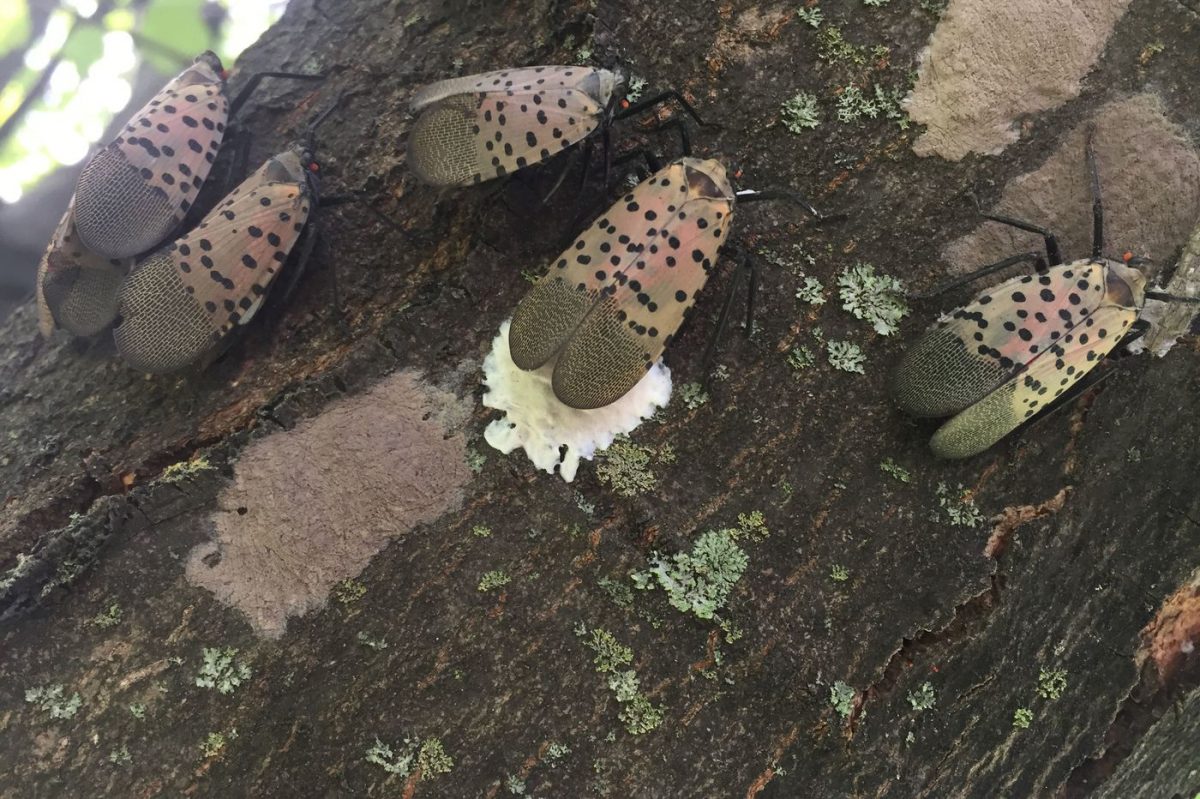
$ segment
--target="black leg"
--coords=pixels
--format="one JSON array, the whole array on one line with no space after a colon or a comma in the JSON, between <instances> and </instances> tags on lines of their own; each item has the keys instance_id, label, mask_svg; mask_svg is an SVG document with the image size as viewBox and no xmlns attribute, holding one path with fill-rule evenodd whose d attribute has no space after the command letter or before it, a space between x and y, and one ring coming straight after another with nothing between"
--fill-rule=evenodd
<instances>
[{"instance_id":1,"label":"black leg","mask_svg":"<svg viewBox=\"0 0 1200 799\"><path fill-rule=\"evenodd\" d=\"M749 254L745 254L743 268L749 269L749 282L747 308L746 331L745 335L748 339L753 334L754 317L754 311L758 282L758 270L756 261Z\"/></svg>"},{"instance_id":2,"label":"black leg","mask_svg":"<svg viewBox=\"0 0 1200 799\"><path fill-rule=\"evenodd\" d=\"M641 133L646 134L657 133L666 130L674 130L678 131L680 138L680 148L682 156L691 156L691 147L690 138L685 121L677 117L659 124L642 130Z\"/></svg>"},{"instance_id":3,"label":"black leg","mask_svg":"<svg viewBox=\"0 0 1200 799\"><path fill-rule=\"evenodd\" d=\"M418 243L414 236L394 220L374 207L367 199L362 192L351 192L342 194L320 196L317 206L321 208L329 208L349 204L359 204L384 224L403 235L409 242L414 244Z\"/></svg>"},{"instance_id":4,"label":"black leg","mask_svg":"<svg viewBox=\"0 0 1200 799\"><path fill-rule=\"evenodd\" d=\"M565 159L564 165L556 181L549 191L540 200L539 205L544 207L563 184L572 164L577 160L582 161L582 175L579 193L582 192L583 184L586 179L590 163L591 143L590 139L586 139L583 144L572 152L569 158Z\"/></svg>"},{"instance_id":5,"label":"black leg","mask_svg":"<svg viewBox=\"0 0 1200 799\"><path fill-rule=\"evenodd\" d=\"M1049 265L1054 266L1064 262L1060 247L1054 234L1045 228L1022 220L1004 216L981 213L984 218L1014 227L1029 232L1036 233L1043 236Z\"/></svg>"},{"instance_id":6,"label":"black leg","mask_svg":"<svg viewBox=\"0 0 1200 799\"><path fill-rule=\"evenodd\" d=\"M662 169L664 165L661 159L655 152L648 148L636 148L620 155L611 161L614 166L636 161L644 161L650 175Z\"/></svg>"},{"instance_id":7,"label":"black leg","mask_svg":"<svg viewBox=\"0 0 1200 799\"><path fill-rule=\"evenodd\" d=\"M1090 188L1092 199L1093 229L1093 242L1092 255L1093 259L1101 259L1104 243L1103 212L1099 174L1093 144L1095 129L1094 125L1089 125L1085 137L1085 155L1090 177Z\"/></svg>"},{"instance_id":8,"label":"black leg","mask_svg":"<svg viewBox=\"0 0 1200 799\"><path fill-rule=\"evenodd\" d=\"M1163 292L1153 291L1148 291L1144 294L1146 299L1150 299L1167 302L1194 303L1200 303L1200 297L1191 297L1175 295Z\"/></svg>"},{"instance_id":9,"label":"black leg","mask_svg":"<svg viewBox=\"0 0 1200 799\"><path fill-rule=\"evenodd\" d=\"M751 278L751 286L748 301L747 337L752 330L753 301L756 288L756 270L750 257L746 252L736 251L737 267L719 316L717 325L706 349L702 365L703 385L706 391L709 385L711 367L721 338L727 325L733 302L744 274L749 273Z\"/></svg>"},{"instance_id":10,"label":"black leg","mask_svg":"<svg viewBox=\"0 0 1200 799\"><path fill-rule=\"evenodd\" d=\"M613 119L625 119L654 106L662 104L670 100L676 100L688 114L701 126L707 126L706 124L683 96L677 90L669 90L632 104L613 115Z\"/></svg>"},{"instance_id":11,"label":"black leg","mask_svg":"<svg viewBox=\"0 0 1200 799\"><path fill-rule=\"evenodd\" d=\"M761 191L755 190L743 190L736 192L737 202L742 203L775 200L789 200L799 205L817 220L828 221L844 218L844 215L826 216L820 212L803 196L798 193L785 190L770 189Z\"/></svg>"},{"instance_id":12,"label":"black leg","mask_svg":"<svg viewBox=\"0 0 1200 799\"><path fill-rule=\"evenodd\" d=\"M280 308L286 307L287 301L297 286L308 265L317 240L317 229L315 220L311 216L302 235L303 239L295 265L290 271L288 281L278 301L275 305Z\"/></svg>"},{"instance_id":13,"label":"black leg","mask_svg":"<svg viewBox=\"0 0 1200 799\"><path fill-rule=\"evenodd\" d=\"M1027 252L1011 256L1000 261L980 268L940 285L928 292L920 294L910 294L909 298L915 300L923 300L936 297L958 287L1019 263L1028 262L1034 262L1038 272L1044 271L1045 263L1040 253L1034 252Z\"/></svg>"},{"instance_id":14,"label":"black leg","mask_svg":"<svg viewBox=\"0 0 1200 799\"><path fill-rule=\"evenodd\" d=\"M250 76L246 84L230 104L229 109L230 116L236 113L258 86L262 79L268 77L304 80L323 80L326 75L282 72L260 72Z\"/></svg>"}]
</instances>

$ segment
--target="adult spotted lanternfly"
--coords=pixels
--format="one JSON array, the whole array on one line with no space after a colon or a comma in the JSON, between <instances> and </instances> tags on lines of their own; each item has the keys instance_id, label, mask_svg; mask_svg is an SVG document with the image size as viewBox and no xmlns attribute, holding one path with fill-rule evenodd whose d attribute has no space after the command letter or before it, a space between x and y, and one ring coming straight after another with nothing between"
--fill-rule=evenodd
<instances>
[{"instance_id":1,"label":"adult spotted lanternfly","mask_svg":"<svg viewBox=\"0 0 1200 799\"><path fill-rule=\"evenodd\" d=\"M710 276L732 224L735 201L788 197L799 200L812 215L820 216L807 202L790 194L746 191L735 193L720 162L685 157L667 165L632 190L598 218L556 261L516 308L508 335L513 362L522 369L535 370L555 359L552 384L555 395L568 406L580 409L598 408L613 403L631 389L661 355ZM718 329L723 325L730 305L727 300ZM743 256L741 266L753 266ZM754 289L752 268L751 309Z\"/></svg>"},{"instance_id":2,"label":"adult spotted lanternfly","mask_svg":"<svg viewBox=\"0 0 1200 799\"><path fill-rule=\"evenodd\" d=\"M236 111L264 77L319 79L323 76L269 71L253 75L231 105L225 95L225 72L216 54L205 52L168 84L130 120L115 140L92 156L80 174L74 198L76 227L82 244L94 252L113 259L135 256L160 244L182 220L208 174L222 142L229 113Z\"/></svg>"},{"instance_id":3,"label":"adult spotted lanternfly","mask_svg":"<svg viewBox=\"0 0 1200 799\"><path fill-rule=\"evenodd\" d=\"M622 119L674 98L698 122L702 121L679 93L670 90L617 111L620 76L607 70L575 66L541 66L500 71L451 79L426 86L412 100L412 112L420 114L408 138L408 164L421 181L435 186L464 186L505 176L527 166L543 162L574 144L588 139L597 130L603 131L607 160L609 127L614 119ZM686 142L686 129L678 119L676 126Z\"/></svg>"},{"instance_id":4,"label":"adult spotted lanternfly","mask_svg":"<svg viewBox=\"0 0 1200 799\"><path fill-rule=\"evenodd\" d=\"M142 260L122 286L114 334L119 352L131 366L149 372L166 372L181 368L214 350L235 325L247 324L259 308L277 273L282 269L319 199L319 180L313 154L316 128L332 110L332 106L310 126L304 138L270 159L224 199L194 230ZM308 235L296 271L302 270L314 240Z\"/></svg>"},{"instance_id":5,"label":"adult spotted lanternfly","mask_svg":"<svg viewBox=\"0 0 1200 799\"><path fill-rule=\"evenodd\" d=\"M49 338L57 324L76 336L88 336L100 332L111 322L116 313L117 294L132 259L108 259L93 253L80 243L75 227L73 201L60 222L39 264L36 281L40 332Z\"/></svg>"},{"instance_id":6,"label":"adult spotted lanternfly","mask_svg":"<svg viewBox=\"0 0 1200 799\"><path fill-rule=\"evenodd\" d=\"M1138 319L1146 298L1193 302L1200 301L1146 290L1146 277L1130 265L1103 257L1103 223L1098 175L1089 131L1086 146L1093 196L1093 257L1064 264L1054 234L1038 226L1005 217L985 217L1045 236L1048 266L1038 253L1023 253L984 268L937 290L934 295L1022 261L1036 261L1038 274L1015 277L984 292L971 303L948 314L909 349L893 374L891 391L900 409L916 417L954 417L938 430L930 442L935 455L945 458L964 458L983 451L1067 392L1131 331L1135 337L1146 331Z\"/></svg>"},{"instance_id":7,"label":"adult spotted lanternfly","mask_svg":"<svg viewBox=\"0 0 1200 799\"><path fill-rule=\"evenodd\" d=\"M322 76L269 71L252 75L230 106L225 95L225 73L216 55L206 51L151 99L125 126L121 135L91 158L79 176L75 194L39 266L37 287L42 332L49 336L55 324L78 336L92 335L106 327L116 313L118 289L133 256L159 245L183 219L210 170L223 137L228 115L240 107L265 77L318 79Z\"/></svg>"}]
</instances>

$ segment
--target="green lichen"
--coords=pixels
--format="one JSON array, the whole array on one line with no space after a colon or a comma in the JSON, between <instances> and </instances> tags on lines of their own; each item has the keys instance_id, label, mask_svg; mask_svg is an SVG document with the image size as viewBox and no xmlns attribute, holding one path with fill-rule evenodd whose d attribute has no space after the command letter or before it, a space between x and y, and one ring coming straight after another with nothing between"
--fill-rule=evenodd
<instances>
[{"instance_id":1,"label":"green lichen","mask_svg":"<svg viewBox=\"0 0 1200 799\"><path fill-rule=\"evenodd\" d=\"M145 718L146 710L145 704L141 703L132 703L128 705L128 710L133 717L138 720L142 720Z\"/></svg>"},{"instance_id":2,"label":"green lichen","mask_svg":"<svg viewBox=\"0 0 1200 799\"><path fill-rule=\"evenodd\" d=\"M453 769L454 761L447 753L442 742L436 738L427 738L420 745L417 757L417 764L420 769L422 779L427 779L442 774L448 773Z\"/></svg>"},{"instance_id":3,"label":"green lichen","mask_svg":"<svg viewBox=\"0 0 1200 799\"><path fill-rule=\"evenodd\" d=\"M874 88L874 104L886 119L895 122L900 130L906 130L910 127L911 122L903 107L903 101L906 90L893 87L886 87L876 84Z\"/></svg>"},{"instance_id":4,"label":"green lichen","mask_svg":"<svg viewBox=\"0 0 1200 799\"><path fill-rule=\"evenodd\" d=\"M1026 729L1031 726L1034 716L1031 710L1027 708L1018 708L1014 713L1012 725L1014 729Z\"/></svg>"},{"instance_id":5,"label":"green lichen","mask_svg":"<svg viewBox=\"0 0 1200 799\"><path fill-rule=\"evenodd\" d=\"M829 340L826 344L828 362L835 368L843 371L860 374L865 374L864 364L866 359L865 355L858 346L850 342Z\"/></svg>"},{"instance_id":6,"label":"green lichen","mask_svg":"<svg viewBox=\"0 0 1200 799\"><path fill-rule=\"evenodd\" d=\"M103 611L99 613L90 620L89 624L98 628L105 629L113 627L120 623L123 615L123 612L118 602L113 601Z\"/></svg>"},{"instance_id":7,"label":"green lichen","mask_svg":"<svg viewBox=\"0 0 1200 799\"><path fill-rule=\"evenodd\" d=\"M802 286L796 291L795 296L799 301L812 305L821 305L825 303L824 286L818 278L811 277L804 277Z\"/></svg>"},{"instance_id":8,"label":"green lichen","mask_svg":"<svg viewBox=\"0 0 1200 799\"><path fill-rule=\"evenodd\" d=\"M559 762L571 753L571 748L565 744L557 742L550 742L547 747L544 758L545 762L552 768L556 768Z\"/></svg>"},{"instance_id":9,"label":"green lichen","mask_svg":"<svg viewBox=\"0 0 1200 799\"><path fill-rule=\"evenodd\" d=\"M844 682L839 680L832 685L830 691L830 703L838 714L843 718L848 718L853 709L853 704L856 694L855 690L850 686Z\"/></svg>"},{"instance_id":10,"label":"green lichen","mask_svg":"<svg viewBox=\"0 0 1200 799\"><path fill-rule=\"evenodd\" d=\"M108 758L109 763L115 765L126 766L131 764L132 758L127 745L123 745L111 751Z\"/></svg>"},{"instance_id":11,"label":"green lichen","mask_svg":"<svg viewBox=\"0 0 1200 799\"><path fill-rule=\"evenodd\" d=\"M220 755L226 747L228 739L226 735L220 732L209 732L203 741L199 744L203 759L209 759L214 758ZM236 729L231 732L230 738L236 738Z\"/></svg>"},{"instance_id":12,"label":"green lichen","mask_svg":"<svg viewBox=\"0 0 1200 799\"><path fill-rule=\"evenodd\" d=\"M695 410L705 404L709 401L709 395L704 390L701 384L696 382L690 382L682 385L680 389L680 399L688 410Z\"/></svg>"},{"instance_id":13,"label":"green lichen","mask_svg":"<svg viewBox=\"0 0 1200 799\"><path fill-rule=\"evenodd\" d=\"M25 701L36 706L39 710L47 714L52 719L70 719L74 717L82 706L82 699L78 691L69 696L65 696L65 686L61 684L55 684L27 689L25 693Z\"/></svg>"},{"instance_id":14,"label":"green lichen","mask_svg":"<svg viewBox=\"0 0 1200 799\"><path fill-rule=\"evenodd\" d=\"M206 648L202 650L202 667L194 681L196 686L217 690L223 694L230 694L252 675L251 669L245 662L236 660L239 649L227 647Z\"/></svg>"},{"instance_id":15,"label":"green lichen","mask_svg":"<svg viewBox=\"0 0 1200 799\"><path fill-rule=\"evenodd\" d=\"M487 460L486 456L473 448L468 448L466 454L466 460L468 467L472 473L477 474L481 473Z\"/></svg>"},{"instance_id":16,"label":"green lichen","mask_svg":"<svg viewBox=\"0 0 1200 799\"><path fill-rule=\"evenodd\" d=\"M601 628L595 628L590 631L590 639L584 642L594 654L593 663L598 673L610 675L606 681L607 686L621 706L618 716L631 734L638 735L654 730L662 721L663 708L654 706L640 691L640 682L635 670L623 668L633 661L633 650L620 643L612 634ZM587 626L582 623L575 628L575 633L582 637L588 634Z\"/></svg>"},{"instance_id":17,"label":"green lichen","mask_svg":"<svg viewBox=\"0 0 1200 799\"><path fill-rule=\"evenodd\" d=\"M904 288L901 282L892 276L877 273L871 264L860 262L838 274L837 281L842 307L856 317L869 323L878 334L891 335L899 329L899 321L910 312L904 300Z\"/></svg>"},{"instance_id":18,"label":"green lichen","mask_svg":"<svg viewBox=\"0 0 1200 799\"><path fill-rule=\"evenodd\" d=\"M640 99L647 85L647 80L638 76L632 76L628 79L625 100L630 104L635 103Z\"/></svg>"},{"instance_id":19,"label":"green lichen","mask_svg":"<svg viewBox=\"0 0 1200 799\"><path fill-rule=\"evenodd\" d=\"M594 653L593 663L599 673L615 673L622 667L631 663L633 658L632 649L620 643L611 633L601 628L595 628L591 631L591 639L585 643Z\"/></svg>"},{"instance_id":20,"label":"green lichen","mask_svg":"<svg viewBox=\"0 0 1200 799\"><path fill-rule=\"evenodd\" d=\"M357 642L361 645L376 651L386 650L389 645L385 637L375 637L369 634L365 631L359 631L356 636Z\"/></svg>"},{"instance_id":21,"label":"green lichen","mask_svg":"<svg viewBox=\"0 0 1200 799\"><path fill-rule=\"evenodd\" d=\"M1039 673L1037 693L1043 698L1050 700L1056 700L1060 698L1067 685L1067 672L1063 669L1048 669L1042 668Z\"/></svg>"},{"instance_id":22,"label":"green lichen","mask_svg":"<svg viewBox=\"0 0 1200 799\"><path fill-rule=\"evenodd\" d=\"M880 463L880 467L881 471L900 482L907 483L911 482L911 475L909 471L895 463L893 459L889 457Z\"/></svg>"},{"instance_id":23,"label":"green lichen","mask_svg":"<svg viewBox=\"0 0 1200 799\"><path fill-rule=\"evenodd\" d=\"M814 5L797 9L797 15L805 24L814 29L819 28L823 21L823 13L819 6Z\"/></svg>"},{"instance_id":24,"label":"green lichen","mask_svg":"<svg viewBox=\"0 0 1200 799\"><path fill-rule=\"evenodd\" d=\"M682 612L690 612L702 619L712 619L715 612L726 604L729 594L748 566L748 556L735 542L730 530L713 530L701 535L690 552L678 553L669 558L656 554L651 557L649 571L635 576L635 584L640 588L649 588L653 581L664 590L671 605Z\"/></svg>"},{"instance_id":25,"label":"green lichen","mask_svg":"<svg viewBox=\"0 0 1200 799\"><path fill-rule=\"evenodd\" d=\"M887 5L891 0L863 0L864 4L871 7L882 7Z\"/></svg>"},{"instance_id":26,"label":"green lichen","mask_svg":"<svg viewBox=\"0 0 1200 799\"><path fill-rule=\"evenodd\" d=\"M406 777L412 770L416 754L416 744L410 739L404 739L403 748L400 753L396 753L392 748L376 737L373 745L366 751L364 759L368 762L381 767L385 772Z\"/></svg>"},{"instance_id":27,"label":"green lichen","mask_svg":"<svg viewBox=\"0 0 1200 799\"><path fill-rule=\"evenodd\" d=\"M769 530L765 522L765 515L760 511L755 510L749 513L739 513L736 526L724 530L732 540L739 541L744 538L757 543L769 537Z\"/></svg>"},{"instance_id":28,"label":"green lichen","mask_svg":"<svg viewBox=\"0 0 1200 799\"><path fill-rule=\"evenodd\" d=\"M835 564L831 567L830 576L831 579L837 582L844 582L848 580L850 576L850 570L841 564Z\"/></svg>"},{"instance_id":29,"label":"green lichen","mask_svg":"<svg viewBox=\"0 0 1200 799\"><path fill-rule=\"evenodd\" d=\"M785 128L793 134L800 134L807 130L817 129L821 122L821 114L820 105L817 97L809 92L801 91L784 102L780 108L781 119Z\"/></svg>"},{"instance_id":30,"label":"green lichen","mask_svg":"<svg viewBox=\"0 0 1200 799\"><path fill-rule=\"evenodd\" d=\"M526 782L517 775L509 774L505 777L504 785L509 794L516 796L525 796L526 788Z\"/></svg>"},{"instance_id":31,"label":"green lichen","mask_svg":"<svg viewBox=\"0 0 1200 799\"><path fill-rule=\"evenodd\" d=\"M627 609L632 607L634 603L634 595L632 589L624 583L605 577L598 580L598 585L608 596L611 601L619 607Z\"/></svg>"},{"instance_id":32,"label":"green lichen","mask_svg":"<svg viewBox=\"0 0 1200 799\"><path fill-rule=\"evenodd\" d=\"M855 124L860 122L865 118L873 119L879 116L880 110L873 100L867 97L857 85L852 84L843 88L838 97L836 108L836 115L839 121L845 124Z\"/></svg>"},{"instance_id":33,"label":"green lichen","mask_svg":"<svg viewBox=\"0 0 1200 799\"><path fill-rule=\"evenodd\" d=\"M953 526L961 526L971 528L977 528L986 520L976 505L969 491L958 485L956 489L951 489L945 482L939 482L935 488L940 508L931 515L932 520L948 523Z\"/></svg>"},{"instance_id":34,"label":"green lichen","mask_svg":"<svg viewBox=\"0 0 1200 799\"><path fill-rule=\"evenodd\" d=\"M484 574L478 583L477 590L481 592L489 592L495 590L511 583L512 579L504 570L493 570Z\"/></svg>"},{"instance_id":35,"label":"green lichen","mask_svg":"<svg viewBox=\"0 0 1200 799\"><path fill-rule=\"evenodd\" d=\"M345 605L349 605L358 601L366 594L367 588L365 584L355 579L347 578L337 583L334 589L334 594L338 601Z\"/></svg>"},{"instance_id":36,"label":"green lichen","mask_svg":"<svg viewBox=\"0 0 1200 799\"><path fill-rule=\"evenodd\" d=\"M191 460L178 462L169 466L161 473L160 480L167 482L179 482L215 468L204 456Z\"/></svg>"},{"instance_id":37,"label":"green lichen","mask_svg":"<svg viewBox=\"0 0 1200 799\"><path fill-rule=\"evenodd\" d=\"M634 735L639 735L647 733L657 728L663 720L663 708L652 704L643 694L636 694L632 700L624 705L617 717L624 723L628 732Z\"/></svg>"},{"instance_id":38,"label":"green lichen","mask_svg":"<svg viewBox=\"0 0 1200 799\"><path fill-rule=\"evenodd\" d=\"M932 684L926 680L918 689L909 692L907 696L910 703L914 711L921 712L935 707L935 693Z\"/></svg>"},{"instance_id":39,"label":"green lichen","mask_svg":"<svg viewBox=\"0 0 1200 799\"><path fill-rule=\"evenodd\" d=\"M472 527L471 534L478 538L487 538L492 535L492 531L490 527L484 524L477 524Z\"/></svg>"},{"instance_id":40,"label":"green lichen","mask_svg":"<svg viewBox=\"0 0 1200 799\"><path fill-rule=\"evenodd\" d=\"M790 350L787 357L787 364L797 373L801 372L813 366L815 362L815 356L811 349L806 345L801 345Z\"/></svg>"},{"instance_id":41,"label":"green lichen","mask_svg":"<svg viewBox=\"0 0 1200 799\"><path fill-rule=\"evenodd\" d=\"M650 465L655 462L667 464L675 460L674 451L669 447L664 447L658 452L649 447L634 444L626 436L619 436L610 447L598 455L597 477L601 483L608 485L619 495L630 497L645 493L653 489L657 482L657 478Z\"/></svg>"},{"instance_id":42,"label":"green lichen","mask_svg":"<svg viewBox=\"0 0 1200 799\"><path fill-rule=\"evenodd\" d=\"M819 57L823 60L833 64L842 63L857 66L865 65L867 58L864 48L853 45L846 41L840 28L830 25L817 32Z\"/></svg>"}]
</instances>

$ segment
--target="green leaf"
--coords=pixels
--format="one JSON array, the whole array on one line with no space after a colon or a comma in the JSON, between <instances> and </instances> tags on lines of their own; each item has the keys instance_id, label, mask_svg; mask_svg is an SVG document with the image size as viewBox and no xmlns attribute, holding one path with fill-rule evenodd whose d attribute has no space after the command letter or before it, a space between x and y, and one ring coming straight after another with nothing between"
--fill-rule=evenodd
<instances>
[{"instance_id":1,"label":"green leaf","mask_svg":"<svg viewBox=\"0 0 1200 799\"><path fill-rule=\"evenodd\" d=\"M212 47L211 36L202 16L203 0L154 0L147 7L141 18L141 36L160 45L169 52L177 52L185 61L171 57L160 50L148 48L140 48L142 56L163 74L173 74L179 71L197 54Z\"/></svg>"},{"instance_id":2,"label":"green leaf","mask_svg":"<svg viewBox=\"0 0 1200 799\"><path fill-rule=\"evenodd\" d=\"M29 17L27 3L23 0L4 0L0 5L0 56L7 54L12 49L25 43L31 32L31 25Z\"/></svg>"},{"instance_id":3,"label":"green leaf","mask_svg":"<svg viewBox=\"0 0 1200 799\"><path fill-rule=\"evenodd\" d=\"M104 16L103 23L106 29L110 31L132 31L136 21L133 12L128 9L115 9Z\"/></svg>"},{"instance_id":4,"label":"green leaf","mask_svg":"<svg viewBox=\"0 0 1200 799\"><path fill-rule=\"evenodd\" d=\"M81 78L87 75L88 68L103 55L103 31L94 25L82 24L77 26L65 44L62 50L62 60L74 62Z\"/></svg>"}]
</instances>

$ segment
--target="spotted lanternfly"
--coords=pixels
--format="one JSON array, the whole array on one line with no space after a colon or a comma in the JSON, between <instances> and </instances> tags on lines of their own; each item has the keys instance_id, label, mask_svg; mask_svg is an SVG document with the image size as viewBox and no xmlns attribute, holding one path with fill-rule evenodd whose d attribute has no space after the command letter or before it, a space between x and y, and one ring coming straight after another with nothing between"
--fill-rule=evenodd
<instances>
[{"instance_id":1,"label":"spotted lanternfly","mask_svg":"<svg viewBox=\"0 0 1200 799\"><path fill-rule=\"evenodd\" d=\"M48 338L57 325L77 336L92 336L104 329L116 315L118 290L132 263L131 259L107 259L92 252L80 243L75 227L73 199L39 264L36 285L40 331Z\"/></svg>"},{"instance_id":2,"label":"spotted lanternfly","mask_svg":"<svg viewBox=\"0 0 1200 799\"><path fill-rule=\"evenodd\" d=\"M447 80L428 85L413 97L411 110L419 115L408 137L407 160L419 180L435 186L464 186L505 176L527 166L539 163L606 128L615 119L622 119L669 100L675 100L699 123L699 117L679 92L668 91L617 110L617 90L622 77L607 70L576 66L541 66L492 72ZM686 145L687 130L680 128Z\"/></svg>"},{"instance_id":3,"label":"spotted lanternfly","mask_svg":"<svg viewBox=\"0 0 1200 799\"><path fill-rule=\"evenodd\" d=\"M253 75L231 104L226 96L225 72L217 55L206 51L143 106L112 142L93 155L80 173L75 194L75 218L80 241L90 250L108 258L133 257L163 243L183 219L207 177L222 142L229 113L236 111L265 76L318 81L323 76L267 71Z\"/></svg>"},{"instance_id":4,"label":"spotted lanternfly","mask_svg":"<svg viewBox=\"0 0 1200 799\"><path fill-rule=\"evenodd\" d=\"M125 126L119 135L90 159L79 176L75 194L76 224L82 244L96 253L109 258L132 257L161 243L181 221L205 179L221 145L228 114L228 102L224 90L224 73L220 60L212 52L205 52L154 96Z\"/></svg>"},{"instance_id":5,"label":"spotted lanternfly","mask_svg":"<svg viewBox=\"0 0 1200 799\"><path fill-rule=\"evenodd\" d=\"M1146 276L1128 264L1102 257L1103 230L1098 178L1089 134L1086 151L1092 176L1094 224L1092 258L1063 263L1054 234L1033 224L1004 217L985 217L1045 236L1049 267L1037 252L1020 254L984 268L941 289L938 293L1018 262L1035 260L1038 274L1014 277L984 292L971 303L946 315L908 350L892 376L892 393L900 409L916 417L953 417L932 436L931 449L941 458L963 458L982 452L1068 391L1129 333L1141 326L1137 320L1147 297L1165 300L1196 301L1146 290Z\"/></svg>"},{"instance_id":6,"label":"spotted lanternfly","mask_svg":"<svg viewBox=\"0 0 1200 799\"><path fill-rule=\"evenodd\" d=\"M634 188L598 218L553 264L517 307L508 334L513 363L526 371L540 368L554 359L552 386L557 398L570 407L589 410L613 403L631 389L662 354L713 271L730 228L736 199L775 198L776 193L735 192L720 161L685 157L667 165Z\"/></svg>"},{"instance_id":7,"label":"spotted lanternfly","mask_svg":"<svg viewBox=\"0 0 1200 799\"><path fill-rule=\"evenodd\" d=\"M311 137L271 158L224 199L194 230L141 260L122 286L114 335L119 353L132 367L160 374L182 368L214 350L235 325L247 324L259 308L275 276L282 269L319 198L318 170L313 160Z\"/></svg>"}]
</instances>

